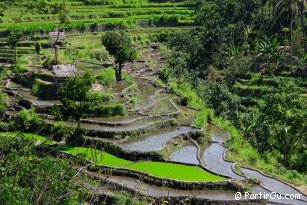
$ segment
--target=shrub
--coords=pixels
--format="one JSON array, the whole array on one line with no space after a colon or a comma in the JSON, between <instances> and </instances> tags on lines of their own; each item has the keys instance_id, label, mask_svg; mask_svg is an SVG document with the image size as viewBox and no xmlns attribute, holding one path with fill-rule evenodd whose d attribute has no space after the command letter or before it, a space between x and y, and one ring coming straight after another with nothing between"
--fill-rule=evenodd
<instances>
[{"instance_id":1,"label":"shrub","mask_svg":"<svg viewBox=\"0 0 307 205\"><path fill-rule=\"evenodd\" d=\"M188 97L185 96L180 99L180 104L183 106L187 106L189 101Z\"/></svg>"},{"instance_id":2,"label":"shrub","mask_svg":"<svg viewBox=\"0 0 307 205\"><path fill-rule=\"evenodd\" d=\"M106 106L104 105L98 106L93 110L97 115L105 117L120 115L121 116L126 115L127 111L124 105L120 104L113 104L115 105L110 105Z\"/></svg>"},{"instance_id":3,"label":"shrub","mask_svg":"<svg viewBox=\"0 0 307 205\"><path fill-rule=\"evenodd\" d=\"M163 67L159 73L159 78L162 82L167 83L171 75L170 71L167 67Z\"/></svg>"},{"instance_id":4,"label":"shrub","mask_svg":"<svg viewBox=\"0 0 307 205\"><path fill-rule=\"evenodd\" d=\"M207 122L211 123L213 118L214 112L214 111L210 109L205 109L200 112L199 112L197 117L194 122L198 127L204 127L207 123Z\"/></svg>"},{"instance_id":5,"label":"shrub","mask_svg":"<svg viewBox=\"0 0 307 205\"><path fill-rule=\"evenodd\" d=\"M32 91L36 96L41 97L47 99L57 99L57 94L56 96L57 91L57 87L53 84L45 82L39 79L35 79L34 83L32 87Z\"/></svg>"},{"instance_id":6,"label":"shrub","mask_svg":"<svg viewBox=\"0 0 307 205\"><path fill-rule=\"evenodd\" d=\"M67 127L67 126L64 122L58 121L60 122L55 122L55 123L51 125L50 130L51 134L52 133L54 141L55 140L60 141L64 138L69 137L67 136L71 135L73 130L69 127Z\"/></svg>"},{"instance_id":7,"label":"shrub","mask_svg":"<svg viewBox=\"0 0 307 205\"><path fill-rule=\"evenodd\" d=\"M36 42L35 47L36 53L39 54L40 54L42 47L40 42Z\"/></svg>"},{"instance_id":8,"label":"shrub","mask_svg":"<svg viewBox=\"0 0 307 205\"><path fill-rule=\"evenodd\" d=\"M5 110L8 103L8 98L7 94L0 92L0 118L3 112L4 113Z\"/></svg>"},{"instance_id":9,"label":"shrub","mask_svg":"<svg viewBox=\"0 0 307 205\"><path fill-rule=\"evenodd\" d=\"M35 125L38 125L41 121L40 117L35 113L35 109L31 108L33 109L28 110L24 110L24 109L20 111L19 112L15 120L15 129L18 130L26 129L30 129L31 125L32 126L38 127Z\"/></svg>"},{"instance_id":10,"label":"shrub","mask_svg":"<svg viewBox=\"0 0 307 205\"><path fill-rule=\"evenodd\" d=\"M13 72L17 74L22 74L26 72L27 72L27 70L25 66L22 64L18 63L14 65L13 64L11 68L12 72Z\"/></svg>"},{"instance_id":11,"label":"shrub","mask_svg":"<svg viewBox=\"0 0 307 205\"><path fill-rule=\"evenodd\" d=\"M60 64L58 63L60 62L56 60L56 59L48 57L43 63L43 67L47 69L49 69L54 65Z\"/></svg>"},{"instance_id":12,"label":"shrub","mask_svg":"<svg viewBox=\"0 0 307 205\"><path fill-rule=\"evenodd\" d=\"M95 98L101 99L102 102L108 102L112 100L113 98L111 94L106 92L103 93L99 92L94 92L90 94L94 96L92 97L97 97Z\"/></svg>"},{"instance_id":13,"label":"shrub","mask_svg":"<svg viewBox=\"0 0 307 205\"><path fill-rule=\"evenodd\" d=\"M114 84L115 80L115 70L111 67L110 67L105 70L107 71L105 71L96 77L96 78L101 85L108 86L108 87Z\"/></svg>"}]
</instances>

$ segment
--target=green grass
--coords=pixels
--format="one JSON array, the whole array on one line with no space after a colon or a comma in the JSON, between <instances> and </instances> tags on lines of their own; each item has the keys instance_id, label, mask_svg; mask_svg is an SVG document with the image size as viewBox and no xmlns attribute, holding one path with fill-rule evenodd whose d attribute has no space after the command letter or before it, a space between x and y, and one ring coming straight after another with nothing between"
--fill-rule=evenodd
<instances>
[{"instance_id":1,"label":"green grass","mask_svg":"<svg viewBox=\"0 0 307 205\"><path fill-rule=\"evenodd\" d=\"M0 136L5 136L14 137L18 134L24 135L23 136L27 139L34 139L45 144L51 145L56 143L56 142L40 135L35 134L31 133L26 133L20 132L22 133L12 132L0 132Z\"/></svg>"},{"instance_id":2,"label":"green grass","mask_svg":"<svg viewBox=\"0 0 307 205\"><path fill-rule=\"evenodd\" d=\"M100 151L96 149L90 148L77 147L67 146L63 146L59 148L59 150L70 154L84 154L88 159L97 163L98 164L115 167L120 167L129 169L139 171L145 172L158 177L167 178L176 180L191 181L219 181L226 180L225 178L215 175L205 171L198 167L178 164L173 163L157 162L147 161L137 162L133 162L128 160L122 159L108 153Z\"/></svg>"},{"instance_id":3,"label":"green grass","mask_svg":"<svg viewBox=\"0 0 307 205\"><path fill-rule=\"evenodd\" d=\"M110 86L114 84L115 82L115 70L111 67L107 68L106 70L96 77L98 81L101 85L108 86Z\"/></svg>"},{"instance_id":4,"label":"green grass","mask_svg":"<svg viewBox=\"0 0 307 205\"><path fill-rule=\"evenodd\" d=\"M161 2L153 3L147 0L133 1L118 1L110 0L110 4L106 5L86 5L79 1L75 0L68 2L70 22L65 31L73 31L77 30L82 32L90 30L100 31L101 29L97 29L98 27L111 26L111 28L116 27L134 28L139 26L143 27L143 23L149 23L146 27L157 26L162 23L165 26L171 26L175 28L177 24L182 25L188 25L192 22L195 13L194 10L195 2L191 1L173 2ZM37 33L47 33L56 29L56 28L59 23L57 14L50 13L46 14L32 12L28 12L22 15L17 24L16 23L16 16L20 16L21 12L19 8L11 8L5 12L4 16L0 18L0 31L4 31L8 28L21 26L25 31ZM178 21L175 25L170 21L174 16ZM162 22L157 21L161 18L163 18ZM158 23L155 26L151 23Z\"/></svg>"}]
</instances>

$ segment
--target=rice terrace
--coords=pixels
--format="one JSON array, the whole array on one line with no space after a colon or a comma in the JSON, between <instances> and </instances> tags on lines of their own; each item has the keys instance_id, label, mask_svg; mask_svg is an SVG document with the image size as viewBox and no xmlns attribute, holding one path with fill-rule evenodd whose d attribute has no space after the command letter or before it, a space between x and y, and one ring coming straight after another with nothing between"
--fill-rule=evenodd
<instances>
[{"instance_id":1,"label":"rice terrace","mask_svg":"<svg viewBox=\"0 0 307 205\"><path fill-rule=\"evenodd\" d=\"M307 0L71 0L0 0L0 205L31 204L95 204L138 205L153 204L227 205L246 204L287 204L300 205L307 204L307 53Z\"/></svg>"}]
</instances>

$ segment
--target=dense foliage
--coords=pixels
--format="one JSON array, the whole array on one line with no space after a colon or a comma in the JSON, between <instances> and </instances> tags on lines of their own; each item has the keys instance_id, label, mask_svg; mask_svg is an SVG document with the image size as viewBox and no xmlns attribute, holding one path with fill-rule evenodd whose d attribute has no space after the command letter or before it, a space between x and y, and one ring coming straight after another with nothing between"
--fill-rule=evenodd
<instances>
[{"instance_id":1,"label":"dense foliage","mask_svg":"<svg viewBox=\"0 0 307 205\"><path fill-rule=\"evenodd\" d=\"M76 204L82 201L83 194L82 189L76 187L72 182L73 179L76 173L69 165L68 161L61 160L48 156L40 157L35 149L35 141L26 139L22 134L15 136L0 136L0 197L1 204Z\"/></svg>"},{"instance_id":2,"label":"dense foliage","mask_svg":"<svg viewBox=\"0 0 307 205\"><path fill-rule=\"evenodd\" d=\"M86 73L84 76L80 76L72 77L61 87L60 92L60 99L63 105L64 111L63 109L64 116L72 116L78 123L78 128L80 128L80 122L81 118L84 118L90 114L91 108L95 106L100 103L102 99L101 96L96 93L91 93L90 91L94 82L94 78L90 74Z\"/></svg>"},{"instance_id":3,"label":"dense foliage","mask_svg":"<svg viewBox=\"0 0 307 205\"><path fill-rule=\"evenodd\" d=\"M102 43L111 55L113 55L115 59L115 64L116 62L117 66L115 69L115 74L117 82L122 80L122 73L121 75L122 68L125 62L134 60L136 58L136 54L137 54L131 43L131 39L124 33L122 32L108 32L102 36Z\"/></svg>"},{"instance_id":4,"label":"dense foliage","mask_svg":"<svg viewBox=\"0 0 307 205\"><path fill-rule=\"evenodd\" d=\"M213 0L198 3L195 23L200 26L190 31L177 32L168 44L172 50L169 57L169 70L163 70L160 76L165 81L174 76L180 85L183 81L188 82L204 100L209 107L214 109L216 115L232 122L238 129L242 131L245 137L264 157L270 155L277 161L275 165L281 165L304 172L306 168L305 160L306 156L306 121L307 117L305 92L306 88L304 56L306 46L304 42L305 34L300 30L304 28L305 18L303 11L306 7L306 1L262 1L252 0L248 1L232 0L225 1Z\"/></svg>"}]
</instances>

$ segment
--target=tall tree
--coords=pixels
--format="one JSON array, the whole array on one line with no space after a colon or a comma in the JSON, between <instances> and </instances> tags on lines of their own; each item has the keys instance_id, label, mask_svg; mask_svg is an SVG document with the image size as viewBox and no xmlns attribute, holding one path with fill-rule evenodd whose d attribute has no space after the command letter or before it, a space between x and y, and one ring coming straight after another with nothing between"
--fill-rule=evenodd
<instances>
[{"instance_id":1,"label":"tall tree","mask_svg":"<svg viewBox=\"0 0 307 205\"><path fill-rule=\"evenodd\" d=\"M0 119L2 118L6 109L6 107L8 103L8 98L6 94L2 92L0 92Z\"/></svg>"},{"instance_id":2,"label":"tall tree","mask_svg":"<svg viewBox=\"0 0 307 205\"><path fill-rule=\"evenodd\" d=\"M91 93L90 91L94 82L94 78L90 74L86 73L84 76L80 76L72 77L61 87L60 92L60 99L63 105L64 110L63 111L67 116L71 116L76 120L78 124L77 128L80 129L80 122L81 118L85 118L90 112L92 108L102 101L100 97Z\"/></svg>"},{"instance_id":3,"label":"tall tree","mask_svg":"<svg viewBox=\"0 0 307 205\"><path fill-rule=\"evenodd\" d=\"M269 134L264 136L256 132L257 138L268 138L272 148L278 150L282 155L282 161L284 165L289 166L289 158L292 153L303 151L304 147L303 146L306 142L307 130L305 121L307 116L306 98L300 96L300 91L296 83L280 78L276 78L277 87L273 92L266 95L263 102L260 106L260 116L258 120L259 131L267 130Z\"/></svg>"},{"instance_id":4,"label":"tall tree","mask_svg":"<svg viewBox=\"0 0 307 205\"><path fill-rule=\"evenodd\" d=\"M283 18L285 14L289 23L290 31L290 49L291 57L293 54L293 30L294 22L298 19L303 15L304 15L303 12L307 5L307 1L305 0L280 0L276 5L274 9L275 11L275 13L276 19L280 20L280 18Z\"/></svg>"},{"instance_id":5,"label":"tall tree","mask_svg":"<svg viewBox=\"0 0 307 205\"><path fill-rule=\"evenodd\" d=\"M25 36L25 31L20 27L17 26L9 30L9 37L7 43L13 50L14 48L14 63L17 64L18 58L18 54L17 52L18 48L18 44Z\"/></svg>"},{"instance_id":6,"label":"tall tree","mask_svg":"<svg viewBox=\"0 0 307 205\"><path fill-rule=\"evenodd\" d=\"M121 32L107 32L102 38L102 43L108 51L110 54L114 56L116 65L115 70L116 80L121 82L122 78L122 74L121 74L124 63L128 61L132 61L137 58L136 57L136 53L137 54L131 42L131 40L125 33Z\"/></svg>"},{"instance_id":7,"label":"tall tree","mask_svg":"<svg viewBox=\"0 0 307 205\"><path fill-rule=\"evenodd\" d=\"M53 45L55 53L55 59L57 63L58 61L58 46L57 44L59 40L61 31L65 32L65 28L69 23L69 10L67 6L65 1L64 1L58 5L55 6L55 12L59 14L59 19L58 17L59 23L56 40L55 41Z\"/></svg>"}]
</instances>

